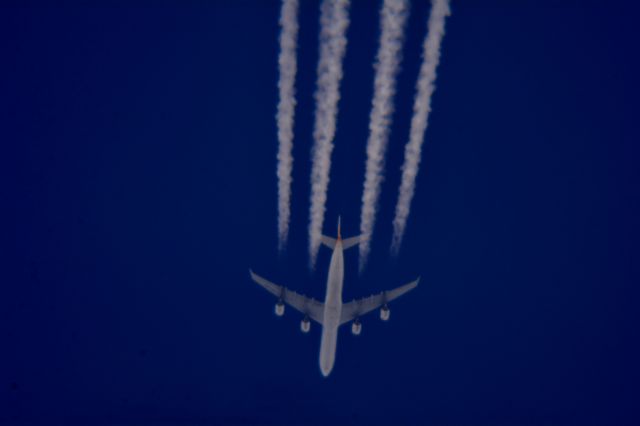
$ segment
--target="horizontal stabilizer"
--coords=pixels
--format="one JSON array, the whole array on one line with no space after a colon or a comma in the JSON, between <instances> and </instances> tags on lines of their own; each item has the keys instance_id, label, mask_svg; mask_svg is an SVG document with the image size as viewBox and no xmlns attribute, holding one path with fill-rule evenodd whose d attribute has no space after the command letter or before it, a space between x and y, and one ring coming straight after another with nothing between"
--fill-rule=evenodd
<instances>
[{"instance_id":1,"label":"horizontal stabilizer","mask_svg":"<svg viewBox=\"0 0 640 426\"><path fill-rule=\"evenodd\" d=\"M362 236L355 236L342 240L343 250L345 250L359 244L360 241Z\"/></svg>"},{"instance_id":2,"label":"horizontal stabilizer","mask_svg":"<svg viewBox=\"0 0 640 426\"><path fill-rule=\"evenodd\" d=\"M351 237L342 240L341 233L340 217L338 217L337 239L323 235L321 237L321 243L325 245L329 248L333 250L335 247L338 241L341 241L343 250L350 248L358 244L362 239L362 235Z\"/></svg>"},{"instance_id":3,"label":"horizontal stabilizer","mask_svg":"<svg viewBox=\"0 0 640 426\"><path fill-rule=\"evenodd\" d=\"M356 236L345 239L341 239L342 246L343 250L350 248L358 244L362 238L362 236ZM334 238L323 235L321 237L321 243L333 250L335 247L338 240Z\"/></svg>"},{"instance_id":4,"label":"horizontal stabilizer","mask_svg":"<svg viewBox=\"0 0 640 426\"><path fill-rule=\"evenodd\" d=\"M336 243L336 239L323 235L321 237L321 243L333 250L335 247Z\"/></svg>"}]
</instances>

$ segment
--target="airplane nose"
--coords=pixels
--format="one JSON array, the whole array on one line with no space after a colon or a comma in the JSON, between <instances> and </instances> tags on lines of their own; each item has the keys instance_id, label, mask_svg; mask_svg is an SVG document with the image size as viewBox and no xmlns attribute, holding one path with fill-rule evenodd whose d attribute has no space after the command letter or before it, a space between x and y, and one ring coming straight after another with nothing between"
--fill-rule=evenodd
<instances>
[{"instance_id":1,"label":"airplane nose","mask_svg":"<svg viewBox=\"0 0 640 426\"><path fill-rule=\"evenodd\" d=\"M333 368L334 364L333 360L325 359L327 358L322 358L320 361L320 366L321 372L324 377L327 377L331 372Z\"/></svg>"},{"instance_id":2,"label":"airplane nose","mask_svg":"<svg viewBox=\"0 0 640 426\"><path fill-rule=\"evenodd\" d=\"M321 370L322 374L324 377L328 377L332 369L331 366L327 366L321 365Z\"/></svg>"}]
</instances>

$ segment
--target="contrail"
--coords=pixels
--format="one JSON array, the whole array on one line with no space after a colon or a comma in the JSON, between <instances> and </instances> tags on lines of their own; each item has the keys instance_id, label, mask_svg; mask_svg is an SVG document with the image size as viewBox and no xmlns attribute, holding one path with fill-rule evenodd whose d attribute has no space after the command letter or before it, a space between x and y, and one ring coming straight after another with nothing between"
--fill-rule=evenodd
<instances>
[{"instance_id":1,"label":"contrail","mask_svg":"<svg viewBox=\"0 0 640 426\"><path fill-rule=\"evenodd\" d=\"M323 0L321 7L321 27L319 48L320 56L318 67L317 88L315 93L316 107L315 113L314 144L312 151L311 197L309 233L310 265L313 269L320 244L329 179L329 173L336 125L337 105L340 97L339 88L343 73L342 62L347 44L346 31L349 25L348 9L350 4L349 0Z\"/></svg>"},{"instance_id":2,"label":"contrail","mask_svg":"<svg viewBox=\"0 0 640 426\"><path fill-rule=\"evenodd\" d=\"M440 56L440 46L444 33L445 19L450 13L449 0L433 0L431 12L428 23L428 32L423 45L423 61L417 83L417 92L414 102L409 141L406 146L404 163L402 167L402 178L393 223L394 230L391 247L391 253L397 255L404 235L406 224L410 211L410 206L415 190L415 180L418 172L424 135L427 127L432 93L435 91L434 83L436 76L436 70Z\"/></svg>"},{"instance_id":3,"label":"contrail","mask_svg":"<svg viewBox=\"0 0 640 426\"><path fill-rule=\"evenodd\" d=\"M293 141L293 125L296 101L294 87L297 68L296 50L297 46L298 23L297 19L298 9L298 0L283 0L280 19L281 32L280 37L280 52L278 60L280 77L278 84L280 100L278 104L276 118L277 122L279 147L277 156L278 162L277 168L278 184L278 248L281 253L286 245L289 229L292 173L293 159L292 153Z\"/></svg>"},{"instance_id":4,"label":"contrail","mask_svg":"<svg viewBox=\"0 0 640 426\"><path fill-rule=\"evenodd\" d=\"M384 160L394 108L393 100L396 90L396 78L401 60L405 26L408 13L409 0L385 0L380 13L381 25L381 32L380 41L375 68L374 93L370 118L365 179L362 197L362 205L360 227L360 232L363 237L360 241L359 248L359 261L360 273L364 269L369 254L371 238L373 231L381 184L383 179Z\"/></svg>"}]
</instances>

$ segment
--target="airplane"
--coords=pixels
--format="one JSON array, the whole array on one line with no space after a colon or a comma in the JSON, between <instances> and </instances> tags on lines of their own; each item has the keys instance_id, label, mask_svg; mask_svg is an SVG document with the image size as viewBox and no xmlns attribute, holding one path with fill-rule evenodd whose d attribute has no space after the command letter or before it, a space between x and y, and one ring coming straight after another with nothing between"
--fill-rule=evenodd
<instances>
[{"instance_id":1,"label":"airplane","mask_svg":"<svg viewBox=\"0 0 640 426\"><path fill-rule=\"evenodd\" d=\"M339 216L337 235L336 239L323 235L320 242L333 250L328 273L326 294L324 303L297 293L274 283L256 274L250 269L250 278L278 298L275 308L275 315L280 316L284 315L285 303L302 313L304 317L301 323L301 330L304 334L310 331L310 319L319 323L322 327L322 332L319 362L322 375L326 378L333 369L336 351L338 328L342 325L352 321L352 331L353 335L360 335L362 327L360 317L380 307L380 318L384 321L390 320L390 312L388 303L415 288L418 284L420 278L400 287L346 303L342 302L342 294L344 274L344 266L343 251L354 246L359 243L361 237L357 236L345 239L341 239L340 222Z\"/></svg>"}]
</instances>

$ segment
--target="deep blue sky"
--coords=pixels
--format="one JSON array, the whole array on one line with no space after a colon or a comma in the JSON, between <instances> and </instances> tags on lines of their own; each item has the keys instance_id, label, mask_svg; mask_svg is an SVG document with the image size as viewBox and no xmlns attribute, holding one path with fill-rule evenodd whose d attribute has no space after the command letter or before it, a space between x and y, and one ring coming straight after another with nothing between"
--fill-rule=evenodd
<instances>
[{"instance_id":1,"label":"deep blue sky","mask_svg":"<svg viewBox=\"0 0 640 426\"><path fill-rule=\"evenodd\" d=\"M640 180L638 13L632 2L552 1L453 2L412 213L399 259L388 258L391 223L429 4L415 0L409 23L379 215L368 270L357 278L357 253L347 253L346 299L390 288L422 275L420 288L392 305L392 321L382 324L373 313L365 318L361 337L341 329L335 370L324 380L318 368L319 328L302 336L297 313L275 318L272 297L247 279L249 267L277 282L317 298L323 298L329 252L322 248L316 273L307 271L307 236L310 158L319 10L318 1L302 1L300 17L298 94L291 234L287 253L279 258L276 251L276 134L278 1L222 1L4 2L0 8L0 192L2 198L0 255L0 420L12 422L124 422L470 424L638 424L640 384L638 323ZM344 235L357 233L378 26L378 1L353 1L324 232L334 234L337 215L342 214Z\"/></svg>"}]
</instances>

